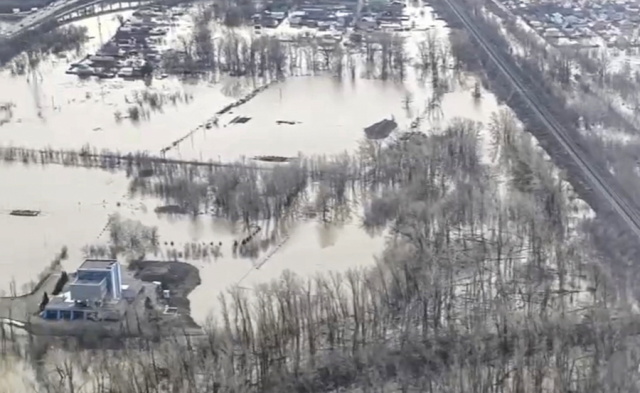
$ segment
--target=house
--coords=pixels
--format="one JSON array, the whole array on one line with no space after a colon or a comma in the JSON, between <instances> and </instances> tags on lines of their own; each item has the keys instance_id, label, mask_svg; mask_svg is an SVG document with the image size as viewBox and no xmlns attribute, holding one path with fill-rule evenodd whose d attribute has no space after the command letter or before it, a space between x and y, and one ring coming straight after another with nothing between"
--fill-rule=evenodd
<instances>
[{"instance_id":1,"label":"house","mask_svg":"<svg viewBox=\"0 0 640 393\"><path fill-rule=\"evenodd\" d=\"M627 46L630 44L628 39L626 37L622 36L612 36L610 40L608 42L609 45L613 46L622 47Z\"/></svg>"},{"instance_id":2,"label":"house","mask_svg":"<svg viewBox=\"0 0 640 393\"><path fill-rule=\"evenodd\" d=\"M302 21L303 17L307 14L303 11L295 11L290 14L289 19L289 23L293 25L299 25Z\"/></svg>"},{"instance_id":3,"label":"house","mask_svg":"<svg viewBox=\"0 0 640 393\"><path fill-rule=\"evenodd\" d=\"M543 22L536 20L532 20L528 23L534 28L539 28L543 26L544 25Z\"/></svg>"},{"instance_id":4,"label":"house","mask_svg":"<svg viewBox=\"0 0 640 393\"><path fill-rule=\"evenodd\" d=\"M365 128L364 130L367 138L372 139L383 139L387 137L399 126L393 117L390 119L383 119Z\"/></svg>"},{"instance_id":5,"label":"house","mask_svg":"<svg viewBox=\"0 0 640 393\"><path fill-rule=\"evenodd\" d=\"M628 13L633 14L637 14L640 12L640 8L636 5L634 4L630 4L626 6L625 12Z\"/></svg>"},{"instance_id":6,"label":"house","mask_svg":"<svg viewBox=\"0 0 640 393\"><path fill-rule=\"evenodd\" d=\"M550 27L545 30L544 37L549 38L559 38L564 36L564 34L558 29L554 27Z\"/></svg>"},{"instance_id":7,"label":"house","mask_svg":"<svg viewBox=\"0 0 640 393\"><path fill-rule=\"evenodd\" d=\"M117 66L118 61L115 57L111 56L96 55L94 56L90 56L89 59L90 62L93 67L113 67Z\"/></svg>"},{"instance_id":8,"label":"house","mask_svg":"<svg viewBox=\"0 0 640 393\"><path fill-rule=\"evenodd\" d=\"M562 25L564 22L564 16L557 12L554 13L548 16L549 21L557 25Z\"/></svg>"},{"instance_id":9,"label":"house","mask_svg":"<svg viewBox=\"0 0 640 393\"><path fill-rule=\"evenodd\" d=\"M271 11L270 14L271 18L278 20L282 20L286 18L287 15L285 11Z\"/></svg>"},{"instance_id":10,"label":"house","mask_svg":"<svg viewBox=\"0 0 640 393\"><path fill-rule=\"evenodd\" d=\"M73 72L74 73L80 76L90 76L94 75L95 71L94 68L86 64L81 63L72 68Z\"/></svg>"},{"instance_id":11,"label":"house","mask_svg":"<svg viewBox=\"0 0 640 393\"><path fill-rule=\"evenodd\" d=\"M570 25L576 28L578 28L586 26L588 22L586 19L581 18L574 15L570 15L565 18L565 23L566 25Z\"/></svg>"},{"instance_id":12,"label":"house","mask_svg":"<svg viewBox=\"0 0 640 393\"><path fill-rule=\"evenodd\" d=\"M364 30L373 29L377 28L378 24L377 20L373 17L362 17L357 23L357 27Z\"/></svg>"},{"instance_id":13,"label":"house","mask_svg":"<svg viewBox=\"0 0 640 393\"><path fill-rule=\"evenodd\" d=\"M116 311L114 305L120 302L122 298L122 280L120 263L116 260L110 259L86 259L77 271L73 280L66 291L60 296L52 298L45 306L41 314L43 318L51 320L96 320L105 319Z\"/></svg>"},{"instance_id":14,"label":"house","mask_svg":"<svg viewBox=\"0 0 640 393\"><path fill-rule=\"evenodd\" d=\"M620 32L623 34L631 35L634 31L636 27L636 24L629 20L623 20L619 25Z\"/></svg>"}]
</instances>

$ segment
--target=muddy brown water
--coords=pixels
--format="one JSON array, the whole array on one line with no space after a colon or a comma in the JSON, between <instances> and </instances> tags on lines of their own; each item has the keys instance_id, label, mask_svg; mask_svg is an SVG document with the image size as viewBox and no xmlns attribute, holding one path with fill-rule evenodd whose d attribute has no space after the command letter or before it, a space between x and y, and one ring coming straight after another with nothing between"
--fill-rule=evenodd
<instances>
[{"instance_id":1,"label":"muddy brown water","mask_svg":"<svg viewBox=\"0 0 640 393\"><path fill-rule=\"evenodd\" d=\"M370 265L384 248L384 235L371 236L362 230L358 215L336 227L311 220L292 223L274 245L254 259L234 257L231 244L240 237L235 226L224 220L208 217L188 218L155 214L154 208L165 203L154 198L128 198L127 192L128 181L123 173L54 166L48 167L0 164L0 238L4 247L0 248L0 290L8 291L13 280L19 292L43 270L63 245L69 247L69 258L64 264L65 269L74 270L83 258L82 246L107 239L103 231L109 214L115 213L158 227L162 246L158 258L168 257L167 250L183 248L185 243L222 243L220 257L190 262L199 267L202 283L190 295L192 315L197 322L204 322L210 314L216 314L216 294L235 284L250 289L253 285L277 278L285 268L303 276L330 270L341 271L354 267ZM70 63L95 50L118 27L115 14L76 22L89 28L90 41L83 52L43 63L37 75L12 77L6 72L0 74L0 102L15 103L12 121L0 127L0 144L32 147L79 148L85 144L113 150L158 152L208 120L217 111L255 87L256 83L223 78L213 83L185 83L171 78L153 81L152 88L160 92L185 94L194 97L191 102L168 105L136 125L127 119L117 122L113 112L127 110L126 97L145 89L144 83L118 80L82 80L64 73ZM277 84L220 119L218 128L199 130L166 154L170 157L229 161L259 155L293 156L300 152L306 154L332 154L356 150L364 135L363 128L392 114L404 129L425 105L430 96L430 87L411 74L404 84L362 78L359 73L357 79L339 81L331 77L296 77ZM443 96L439 112L425 121L430 127L439 128L456 116L487 123L499 106L494 97L486 91L478 104L470 94L475 80L468 78L456 82L453 91ZM7 358L0 365L0 374L5 382L0 393L34 390L34 371L22 362ZM43 211L39 217L19 217L8 215L12 209L31 209ZM427 11L423 23L428 28L442 28ZM250 117L246 123L224 126L237 116ZM404 100L411 95L411 111L406 111ZM278 120L293 121L297 124L277 124Z\"/></svg>"},{"instance_id":2,"label":"muddy brown water","mask_svg":"<svg viewBox=\"0 0 640 393\"><path fill-rule=\"evenodd\" d=\"M190 295L195 321L203 321L211 310L216 293L232 285L250 286L276 277L286 268L301 275L370 264L383 248L383 236L372 237L361 229L358 217L338 227L331 227L313 220L294 224L288 230L289 237L258 270L254 266L262 261L232 257L230 245L239 236L228 222L201 217L194 219L159 216L152 209L164 203L155 199L131 199L126 196L128 181L123 174L76 168L13 165L0 165L0 183L3 189L0 199L0 238L11 247L0 248L0 289L8 291L11 280L20 289L42 271L63 245L68 246L70 257L64 267L74 270L83 259L82 246L96 241L107 221L108 215L115 212L158 227L162 241L173 242L177 249L190 242L223 242L222 255L215 261L192 261L201 268L202 284ZM211 118L214 113L255 87L257 83L225 77L213 82L187 83L171 78L153 81L152 86L157 91L190 95L194 100L165 106L162 111L151 112L149 119L135 125L127 119L117 122L113 112L127 110L126 97L146 88L142 81L81 79L64 73L70 63L95 50L118 27L115 14L77 22L88 27L92 38L83 52L44 63L37 74L14 77L5 72L0 75L0 102L15 103L12 120L0 127L0 144L30 147L79 148L87 143L99 149L158 152ZM222 116L217 127L199 130L166 154L170 157L229 161L259 155L292 156L298 154L333 154L355 150L364 136L363 128L383 118L393 116L404 129L424 107L430 96L429 82L420 82L413 72L405 83L365 79L359 72L357 78L339 81L332 77L293 77L276 84L245 104ZM453 117L463 117L487 123L499 106L492 94L485 92L480 103L472 98L473 78L463 78L452 83L453 91L444 95L439 110L424 121L433 128L443 127ZM15 217L8 214L12 209L30 209L43 211L39 217ZM246 123L227 125L236 115L251 118ZM404 101L409 95L412 103L408 112ZM278 120L293 121L297 124L277 124ZM99 241L106 241L104 233Z\"/></svg>"}]
</instances>

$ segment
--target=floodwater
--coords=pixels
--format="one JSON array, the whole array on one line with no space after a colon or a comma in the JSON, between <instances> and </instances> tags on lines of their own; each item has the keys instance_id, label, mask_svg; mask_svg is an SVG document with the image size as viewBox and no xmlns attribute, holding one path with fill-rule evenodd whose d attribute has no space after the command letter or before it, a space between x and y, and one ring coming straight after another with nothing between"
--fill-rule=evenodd
<instances>
[{"instance_id":1,"label":"floodwater","mask_svg":"<svg viewBox=\"0 0 640 393\"><path fill-rule=\"evenodd\" d=\"M4 246L0 248L0 289L8 293L11 281L15 280L16 288L19 292L24 285L36 279L37 275L50 263L63 246L67 246L70 254L67 268L75 268L82 257L81 249L85 245L94 241L100 233L111 213L127 191L127 179L120 173L109 173L102 171L79 168L67 168L55 165L46 166L14 164L1 164L0 169L0 183L3 191L0 200L0 237ZM10 216L10 211L19 209L40 210L41 214L36 217Z\"/></svg>"},{"instance_id":2,"label":"floodwater","mask_svg":"<svg viewBox=\"0 0 640 393\"><path fill-rule=\"evenodd\" d=\"M33 392L37 391L36 378L35 372L31 366L22 360L11 354L4 354L0 362L0 377L3 382L0 388L0 393L29 392Z\"/></svg>"},{"instance_id":3,"label":"floodwater","mask_svg":"<svg viewBox=\"0 0 640 393\"><path fill-rule=\"evenodd\" d=\"M301 276L371 265L383 251L385 235L371 236L361 228L357 208L350 220L339 224L325 224L314 218L289 223L276 240L252 259L236 257L232 251L233 241L244 237L238 229L224 220L201 216L196 219L155 214L154 208L165 203L155 198L131 198L128 194L128 180L122 172L111 173L94 169L0 163L0 181L4 191L0 197L0 238L5 246L0 251L0 290L8 291L13 279L18 290L37 277L64 245L69 248L69 258L63 266L72 271L82 262L84 245L106 242L108 236L104 229L109 215L115 213L158 228L161 246L157 259L170 258L170 250L183 251L189 244L220 244L220 255L203 260L185 259L199 267L202 283L190 295L192 317L202 324L210 314L216 315L217 294L234 285L250 290L254 285L278 278L285 268ZM125 152L143 150L156 153L209 119L218 110L253 88L254 84L228 78L210 83L189 84L174 79L154 80L152 88L172 94L178 93L192 97L190 101L165 106L161 112L152 112L147 120L134 124L127 119L116 122L115 111L125 112L134 91L147 89L144 83L118 80L82 80L64 73L69 64L85 54L78 54L43 65L38 76L12 77L6 72L0 75L0 102L12 102L16 105L11 122L0 127L0 144L33 147L78 148L86 144ZM432 97L430 81L422 82L411 72L408 83L385 82L361 77L339 81L332 77L294 77L278 83L244 105L219 119L219 127L199 130L166 154L171 157L229 161L259 155L333 154L356 149L363 136L363 128L385 117L393 116L403 129L422 111ZM486 123L501 106L490 92L484 91L480 101L472 97L474 78L464 77L452 83L452 91L444 94L438 107L427 115L424 122L429 129L439 129L456 116ZM0 376L4 382L0 393L32 390L33 371L21 362L8 361L0 364ZM92 39L84 52L91 52L116 29L115 16L102 16L99 27L96 18L78 22L89 27ZM15 209L42 210L39 217L15 217L8 214ZM246 124L227 124L237 116L251 117ZM488 134L482 131L479 141L487 152ZM293 125L277 125L278 120L295 121Z\"/></svg>"},{"instance_id":4,"label":"floodwater","mask_svg":"<svg viewBox=\"0 0 640 393\"><path fill-rule=\"evenodd\" d=\"M158 152L206 122L219 110L260 85L263 81L249 81L231 78L199 83L181 81L173 78L154 80L149 88L141 81L124 81L120 79L82 79L64 73L70 64L95 51L118 27L117 17L112 14L75 23L87 27L92 38L83 52L47 62L41 66L38 73L14 78L7 72L0 74L0 103L11 102L15 104L11 121L0 128L0 144L38 148L48 147L77 149L88 144L98 149ZM295 77L275 85L222 119L218 128L199 130L168 154L182 158L234 160L242 156L264 155L333 154L355 149L362 138L363 128L385 117L393 117L402 125L408 125L425 107L431 95L428 81L420 81L411 70L405 83L358 78L340 81L330 77ZM496 107L487 93L487 99L478 104L471 98L470 86L459 87L443 96L439 109L431 113L433 122L461 115L483 121ZM178 98L175 103L168 102L159 110L147 109L148 117L136 123L126 118L118 120L117 113L126 117L136 94L147 90ZM248 123L223 127L237 115L252 117ZM184 32L184 25L179 25L173 29L169 42ZM277 120L297 121L296 125L276 125ZM424 19L429 20L430 14L426 13Z\"/></svg>"},{"instance_id":5,"label":"floodwater","mask_svg":"<svg viewBox=\"0 0 640 393\"><path fill-rule=\"evenodd\" d=\"M110 214L118 213L122 216L158 228L161 247L158 259L168 258L171 250L183 252L185 246L194 243L221 244L219 257L189 261L201 269L202 285L192 293L192 313L196 321L203 322L210 312L215 294L234 285L250 287L256 283L276 278L286 268L302 275L321 271L340 270L370 264L382 250L384 237L372 237L360 228L360 220L357 213L349 220L338 225L324 224L312 219L293 223L281 230L281 234L277 240L253 259L238 257L232 253L232 242L245 237L244 232L224 220L201 216L195 218L155 214L154 209L163 202L154 198L129 198L128 193L128 179L120 172L111 173L94 169L15 164L3 164L0 168L0 181L7 190L0 199L0 236L4 243L12 246L0 248L0 288L8 294L13 280L19 293L26 290L25 285L35 280L64 245L69 249L69 259L63 263L64 268L72 271L79 266L84 256L83 247L92 244L104 244L108 239L108 233L104 230ZM41 210L41 214L36 217L10 216L10 212L17 209ZM263 233L272 233L265 225Z\"/></svg>"},{"instance_id":6,"label":"floodwater","mask_svg":"<svg viewBox=\"0 0 640 393\"><path fill-rule=\"evenodd\" d=\"M233 242L246 236L244 229L225 220L202 216L196 218L158 214L152 210L162 204L160 200L149 198L144 200L131 200L122 205L121 213L123 218L130 218L149 226L158 227L160 250L157 255L147 258L172 259L174 250L183 255L178 259L188 261L199 268L202 284L195 289L190 296L192 316L196 322L204 323L217 304L217 294L237 285L250 290L254 285L278 278L284 270L289 270L303 277L329 271L341 271L362 266L369 266L383 250L385 237L381 235L371 236L361 226L360 209L354 208L351 217L338 223L323 223L316 219L308 219L290 222L276 227L262 222L256 223L263 228L256 239L265 240L276 232L275 240L264 246L256 257L241 257L233 252ZM213 244L219 247L220 252L216 257L210 256L205 259L195 259L184 252L185 247L193 245L208 245ZM100 240L106 240L108 236L105 232Z\"/></svg>"},{"instance_id":7,"label":"floodwater","mask_svg":"<svg viewBox=\"0 0 640 393\"><path fill-rule=\"evenodd\" d=\"M423 85L408 86L389 81L362 79L339 81L331 77L293 77L275 85L231 113L221 118L217 128L200 130L173 150L167 153L168 157L191 159L207 158L224 161L234 160L242 156L250 157L260 155L295 156L299 153L307 155L337 154L346 151L354 151L364 136L364 128L384 118L394 117L401 129L407 129L413 119L423 111L429 98L423 92L428 88ZM471 96L472 83L464 90L445 94L439 108L425 118L425 123L435 127L443 126L454 117L463 117L478 121L487 122L491 113L497 110L498 105L493 96L488 94L478 102ZM243 124L228 124L235 116L250 117L249 121ZM283 120L297 123L293 124L277 124Z\"/></svg>"},{"instance_id":8,"label":"floodwater","mask_svg":"<svg viewBox=\"0 0 640 393\"><path fill-rule=\"evenodd\" d=\"M150 89L155 92L180 97L175 104L167 103L158 111L149 110L149 117L136 124L129 119L116 120L116 112L126 115L133 102L135 93L148 90L143 81L125 81L121 79L81 79L74 75L64 74L70 64L81 59L88 53L94 53L102 41L113 35L119 24L115 15L98 17L76 23L88 27L91 39L84 52L45 62L36 74L14 77L7 71L0 73L0 103L15 103L12 120L0 128L0 140L2 144L38 148L48 147L77 149L86 144L102 149L126 151L147 151L158 154L160 150L185 134L242 94L254 88L253 83L241 83L231 77L215 83L184 83L175 79L153 80Z\"/></svg>"},{"instance_id":9,"label":"floodwater","mask_svg":"<svg viewBox=\"0 0 640 393\"><path fill-rule=\"evenodd\" d=\"M130 199L127 195L127 180L123 173L110 173L86 169L14 164L0 166L0 181L6 191L0 199L0 237L7 245L0 252L0 288L8 292L10 281L15 280L18 289L34 279L65 244L71 256L64 266L72 270L82 261L84 245L107 240L103 231L109 214L116 213L158 227L165 254L168 249L181 249L189 242L222 242L220 258L193 262L201 268L202 284L191 295L193 317L201 322L210 314L217 293L233 285L247 287L277 277L285 268L304 275L320 271L339 270L370 264L383 248L384 236L372 237L360 228L358 215L338 226L321 224L316 219L292 223L283 236L286 241L272 245L255 260L233 257L231 243L241 237L229 223L204 217L194 219L159 216L152 210L162 202L154 199ZM116 121L115 111L125 113L133 94L146 88L142 81L81 79L64 73L69 64L92 52L115 31L118 23L115 14L76 22L88 27L92 38L83 52L44 63L36 75L12 76L6 71L0 75L0 102L15 103L12 120L0 127L0 144L29 147L79 148L87 143L98 149L158 152L211 118L215 112L253 89L258 83L229 78L211 82L189 83L170 78L152 81L152 89L190 97L189 101L168 105L136 124L127 119ZM258 155L332 154L355 150L364 136L363 128L377 121L393 116L403 129L423 111L432 95L429 80L421 82L414 72L409 72L408 83L365 79L358 72L357 79L346 78L340 81L332 77L293 77L275 84L252 100L220 118L218 127L200 129L166 154L170 157L230 161ZM444 94L438 107L425 115L424 124L437 129L456 116L487 123L500 106L488 91L479 101L472 97L473 79L464 77L452 82L452 91ZM13 209L42 210L41 216L30 218L9 216ZM246 124L228 124L236 116L251 117ZM295 121L293 125L277 125L278 120ZM427 20L424 25L437 26ZM271 255L263 265L265 255Z\"/></svg>"},{"instance_id":10,"label":"floodwater","mask_svg":"<svg viewBox=\"0 0 640 393\"><path fill-rule=\"evenodd\" d=\"M106 242L108 236L104 231L109 215L115 213L158 228L161 250L157 258L168 258L171 250L182 251L188 244L221 243L219 257L189 261L200 268L202 283L190 295L192 317L200 324L216 311L218 293L232 286L246 288L275 279L286 269L301 276L371 265L383 251L385 235L372 236L362 229L357 208L350 220L337 224L325 224L314 218L289 223L275 242L266 247L253 259L236 257L232 251L233 241L244 237L239 230L224 220L201 216L194 219L156 214L153 209L164 203L154 198L131 198L128 194L128 180L122 172L111 173L95 169L13 164L0 164L0 182L4 191L0 197L0 238L5 246L0 251L0 290L7 293L13 280L19 292L43 270L64 245L68 247L69 258L63 265L72 271L82 262L84 245ZM149 118L134 124L128 119L116 120L115 112L126 113L135 92L149 89L140 81L82 79L64 73L70 64L95 51L117 29L116 13L75 23L88 27L91 39L82 52L44 62L36 75L12 76L6 71L0 73L0 103L10 102L14 104L12 121L0 127L0 144L34 148L79 148L87 144L99 149L157 153L210 119L214 113L262 83L229 78L208 82L190 83L171 78L153 81L150 89L189 98L163 107L161 111L149 111ZM168 157L228 161L260 155L332 154L355 150L364 136L364 127L392 115L403 129L423 111L432 96L430 81L421 81L411 70L405 83L367 79L358 73L357 78L293 77L275 84L252 100L220 118L218 127L199 129L168 153ZM475 79L464 77L453 82L451 91L443 95L438 107L425 115L424 124L433 129L443 127L455 116L486 123L500 107L492 93L484 91L481 101L471 95ZM25 381L33 381L32 371L0 365L0 373L12 391L23 391ZM443 29L428 11L419 23L421 27ZM16 217L9 214L14 209L41 210L39 217ZM251 117L247 123L227 125L236 116ZM276 124L278 120L293 121L297 124ZM184 34L180 25L172 35Z\"/></svg>"}]
</instances>

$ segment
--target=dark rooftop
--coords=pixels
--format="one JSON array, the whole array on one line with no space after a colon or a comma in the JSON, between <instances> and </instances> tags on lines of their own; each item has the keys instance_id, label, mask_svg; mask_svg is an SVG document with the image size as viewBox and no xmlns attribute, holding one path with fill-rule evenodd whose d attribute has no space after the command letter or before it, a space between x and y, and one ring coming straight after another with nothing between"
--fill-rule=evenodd
<instances>
[{"instance_id":1,"label":"dark rooftop","mask_svg":"<svg viewBox=\"0 0 640 393\"><path fill-rule=\"evenodd\" d=\"M104 277L100 279L80 279L76 278L72 283L72 285L92 285L94 286L101 285L103 281L107 281Z\"/></svg>"},{"instance_id":2,"label":"dark rooftop","mask_svg":"<svg viewBox=\"0 0 640 393\"><path fill-rule=\"evenodd\" d=\"M114 259L86 259L79 268L79 270L83 269L98 270L110 270L111 266L112 266L118 261Z\"/></svg>"},{"instance_id":3,"label":"dark rooftop","mask_svg":"<svg viewBox=\"0 0 640 393\"><path fill-rule=\"evenodd\" d=\"M392 131L396 129L398 125L393 118L391 119L384 119L371 125L371 126L365 128L366 136L370 139L383 139L389 136Z\"/></svg>"}]
</instances>

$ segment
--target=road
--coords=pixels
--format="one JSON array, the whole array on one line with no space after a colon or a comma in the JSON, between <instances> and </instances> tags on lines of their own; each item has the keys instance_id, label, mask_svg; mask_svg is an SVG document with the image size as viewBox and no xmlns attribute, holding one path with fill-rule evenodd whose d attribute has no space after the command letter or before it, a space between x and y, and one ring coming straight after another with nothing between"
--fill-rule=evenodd
<instances>
[{"instance_id":1,"label":"road","mask_svg":"<svg viewBox=\"0 0 640 393\"><path fill-rule=\"evenodd\" d=\"M622 195L612 178L603 176L600 171L589 159L585 151L573 141L568 132L555 118L535 94L528 89L518 73L509 62L505 61L481 33L469 16L454 0L443 0L463 24L479 45L488 55L498 68L508 79L525 100L534 114L538 116L556 140L556 145L562 147L567 155L584 175L585 179L593 191L609 203L614 212L627 224L632 232L640 239L640 215L634 205L628 201L626 197Z\"/></svg>"},{"instance_id":2,"label":"road","mask_svg":"<svg viewBox=\"0 0 640 393\"><path fill-rule=\"evenodd\" d=\"M1 33L0 34L0 39L11 39L21 34L30 29L32 29L53 18L59 17L68 12L72 11L75 7L91 3L96 3L99 1L83 0L58 0L48 6L28 15L18 23L10 26Z\"/></svg>"},{"instance_id":3,"label":"road","mask_svg":"<svg viewBox=\"0 0 640 393\"><path fill-rule=\"evenodd\" d=\"M19 22L8 27L4 32L4 38L12 38L29 29L39 25L48 19L53 17L70 3L74 3L74 0L67 1L58 1L43 9L41 9L34 13L28 15Z\"/></svg>"}]
</instances>

